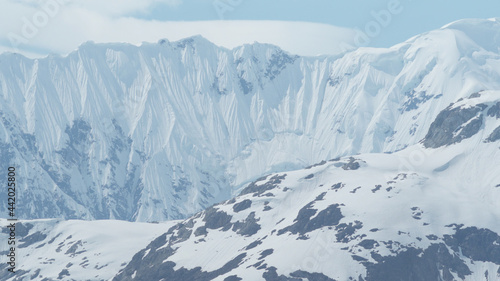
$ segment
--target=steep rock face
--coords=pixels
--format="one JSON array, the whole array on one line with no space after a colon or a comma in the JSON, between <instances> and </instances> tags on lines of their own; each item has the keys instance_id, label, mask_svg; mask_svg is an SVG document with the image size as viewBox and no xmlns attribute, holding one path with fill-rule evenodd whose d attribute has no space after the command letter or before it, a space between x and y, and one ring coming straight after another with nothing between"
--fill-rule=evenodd
<instances>
[{"instance_id":1,"label":"steep rock face","mask_svg":"<svg viewBox=\"0 0 500 281\"><path fill-rule=\"evenodd\" d=\"M431 125L428 132L422 142L423 145L428 148L437 148L445 146L449 146L454 144L459 143L476 135L482 130L495 126L499 123L495 117L498 104L498 92L494 91L485 92L481 91L472 95L468 98L464 99L460 99L443 110L438 115ZM496 142L499 138L499 130L497 126L484 141L487 142ZM488 126L484 125L488 119ZM487 132L484 132L480 135L483 135Z\"/></svg>"},{"instance_id":2,"label":"steep rock face","mask_svg":"<svg viewBox=\"0 0 500 281\"><path fill-rule=\"evenodd\" d=\"M478 113L485 109L486 105L481 104L470 108L456 108L452 109L448 108L444 110L437 116L436 120L432 123L428 133L425 138L424 143L425 147L435 148L456 143L473 136L478 132L483 124L483 115Z\"/></svg>"},{"instance_id":3,"label":"steep rock face","mask_svg":"<svg viewBox=\"0 0 500 281\"><path fill-rule=\"evenodd\" d=\"M500 60L492 42L480 41L475 35L480 31L496 39L499 23L494 21L458 23L421 35L388 49L362 48L339 57L298 57L273 46L259 44L247 45L231 50L220 48L197 36L176 42L163 41L138 47L124 44L85 44L66 57L55 56L34 60L11 54L0 55L0 146L3 166L16 165L23 176L19 178L20 200L18 215L24 218L62 217L67 218L100 219L110 218L143 221L183 218L217 202L230 198L241 187L265 174L304 167L327 159L360 153L397 151L424 139L437 115L450 104L475 92L500 88L499 72L490 66ZM459 138L467 138L481 128L481 118L467 124ZM454 136L436 134L435 143L428 143L430 148L458 141ZM356 168L348 164L345 169Z\"/></svg>"}]
</instances>

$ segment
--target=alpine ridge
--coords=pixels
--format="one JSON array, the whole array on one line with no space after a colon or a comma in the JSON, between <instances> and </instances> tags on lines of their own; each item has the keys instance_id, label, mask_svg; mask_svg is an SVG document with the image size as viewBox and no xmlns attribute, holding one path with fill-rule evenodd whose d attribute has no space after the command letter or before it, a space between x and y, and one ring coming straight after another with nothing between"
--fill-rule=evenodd
<instances>
[{"instance_id":1,"label":"alpine ridge","mask_svg":"<svg viewBox=\"0 0 500 281\"><path fill-rule=\"evenodd\" d=\"M125 44L96 44L89 42L65 57L55 55L33 60L14 54L0 54L0 145L1 169L14 164L23 176L19 180L19 217L27 219L50 218L81 219L114 219L134 221L159 221L185 218L215 203L232 198L247 184L266 174L302 168L329 159L363 153L391 153L419 143L430 133L437 137L424 145L437 148L441 144L460 142L462 137L429 132L432 123L449 105L480 91L500 89L499 20L461 20L386 49L361 48L337 57L301 57L290 54L274 46L256 43L229 50L214 45L201 37L194 37L176 42L163 40L155 44L145 43L138 47ZM483 123L472 121L473 131ZM479 108L462 118L479 113Z\"/></svg>"},{"instance_id":2,"label":"alpine ridge","mask_svg":"<svg viewBox=\"0 0 500 281\"><path fill-rule=\"evenodd\" d=\"M335 57L299 57L269 45L255 43L230 50L215 46L199 36L176 42L163 41L138 47L124 44L85 44L66 57L52 56L34 61L15 54L0 54L0 125L0 170L16 164L19 175L19 243L17 257L21 260L16 275L7 275L6 264L0 266L2 280L173 280L228 281L251 280L284 281L500 281L500 69L500 20L460 20L387 49L363 48ZM2 241L9 235L3 226Z\"/></svg>"}]
</instances>

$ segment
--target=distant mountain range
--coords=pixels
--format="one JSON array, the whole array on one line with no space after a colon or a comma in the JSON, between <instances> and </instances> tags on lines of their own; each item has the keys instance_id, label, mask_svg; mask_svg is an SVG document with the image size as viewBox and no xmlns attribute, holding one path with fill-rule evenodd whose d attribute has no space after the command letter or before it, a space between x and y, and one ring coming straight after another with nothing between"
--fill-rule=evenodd
<instances>
[{"instance_id":1,"label":"distant mountain range","mask_svg":"<svg viewBox=\"0 0 500 281\"><path fill-rule=\"evenodd\" d=\"M176 42L162 41L137 47L124 44L86 44L66 57L51 56L34 61L14 54L0 55L0 159L0 170L15 164L19 172L19 216L24 219L24 257L53 257L51 262L40 259L21 265L22 272L12 281L33 276L33 280L71 280L90 270L82 265L96 251L96 237L78 236L75 224L37 218L137 220L136 224L118 223L123 231L104 231L115 240L137 238L126 231L145 222L180 219L184 221L145 225L157 236L146 248L139 244L133 257L130 253L99 259L88 280L217 280L402 281L500 280L500 145L500 20L460 20L387 49L361 48L337 57L301 57L287 53L272 45L252 44L229 50L215 46L199 36ZM101 222L84 222L88 229L99 228ZM75 235L63 241L62 237L71 232ZM61 239L60 247L48 246ZM99 270L108 264L113 270Z\"/></svg>"}]
</instances>

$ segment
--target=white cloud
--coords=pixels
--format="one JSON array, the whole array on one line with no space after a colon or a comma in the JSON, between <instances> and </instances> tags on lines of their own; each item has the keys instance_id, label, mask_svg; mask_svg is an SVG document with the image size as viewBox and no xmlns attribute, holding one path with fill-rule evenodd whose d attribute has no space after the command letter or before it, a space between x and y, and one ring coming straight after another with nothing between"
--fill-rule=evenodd
<instances>
[{"instance_id":1,"label":"white cloud","mask_svg":"<svg viewBox=\"0 0 500 281\"><path fill-rule=\"evenodd\" d=\"M77 7L79 9L83 9L95 12L106 15L117 16L131 14L129 13L145 12L149 11L151 7L155 4L164 4L170 6L178 6L183 2L180 0L79 0L70 0L73 7Z\"/></svg>"},{"instance_id":2,"label":"white cloud","mask_svg":"<svg viewBox=\"0 0 500 281\"><path fill-rule=\"evenodd\" d=\"M0 42L3 46L0 51L17 51L29 56L41 56L51 53L65 54L75 49L84 42L91 40L95 42L125 42L138 45L143 42L154 42L164 38L173 41L195 35L201 35L218 45L230 48L255 41L274 44L290 52L303 55L336 54L353 45L354 30L322 24L298 22L262 21L216 21L194 22L165 22L133 18L130 14L141 12L146 13L153 5L161 3L173 6L180 4L180 0L89 0L82 1L72 0L27 0L23 2L7 0L0 13ZM38 6L32 4L37 1Z\"/></svg>"}]
</instances>

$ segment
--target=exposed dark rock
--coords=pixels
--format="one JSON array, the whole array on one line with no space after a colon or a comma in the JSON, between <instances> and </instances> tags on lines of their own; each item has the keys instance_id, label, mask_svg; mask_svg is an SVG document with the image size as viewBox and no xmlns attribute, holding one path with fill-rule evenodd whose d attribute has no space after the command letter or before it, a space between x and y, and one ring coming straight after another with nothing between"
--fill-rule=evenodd
<instances>
[{"instance_id":1,"label":"exposed dark rock","mask_svg":"<svg viewBox=\"0 0 500 281\"><path fill-rule=\"evenodd\" d=\"M376 185L374 189L370 190L374 193L380 190L382 187L381 185Z\"/></svg>"},{"instance_id":2,"label":"exposed dark rock","mask_svg":"<svg viewBox=\"0 0 500 281\"><path fill-rule=\"evenodd\" d=\"M413 218L417 220L421 220L422 212L414 211L412 215Z\"/></svg>"},{"instance_id":3,"label":"exposed dark rock","mask_svg":"<svg viewBox=\"0 0 500 281\"><path fill-rule=\"evenodd\" d=\"M29 223L22 223L18 222L17 224L16 222L16 236L21 237L26 237L31 229L35 226L34 225Z\"/></svg>"},{"instance_id":4,"label":"exposed dark rock","mask_svg":"<svg viewBox=\"0 0 500 281\"><path fill-rule=\"evenodd\" d=\"M496 128L490 135L486 140L486 142L494 142L500 140L500 126Z\"/></svg>"},{"instance_id":5,"label":"exposed dark rock","mask_svg":"<svg viewBox=\"0 0 500 281\"><path fill-rule=\"evenodd\" d=\"M192 233L192 230L187 227L188 221L186 224L182 223L180 223L170 228L167 233L169 234L173 234L171 237L171 241L177 243L179 243L185 241L189 239Z\"/></svg>"},{"instance_id":6,"label":"exposed dark rock","mask_svg":"<svg viewBox=\"0 0 500 281\"><path fill-rule=\"evenodd\" d=\"M257 224L258 219L255 219L255 212L251 212L248 216L243 223L239 221L233 224L233 231L234 231L243 236L250 236L258 232L261 228L259 224Z\"/></svg>"},{"instance_id":7,"label":"exposed dark rock","mask_svg":"<svg viewBox=\"0 0 500 281\"><path fill-rule=\"evenodd\" d=\"M324 200L324 198L327 193L328 192L324 192L322 193L315 198L315 201L320 201Z\"/></svg>"},{"instance_id":8,"label":"exposed dark rock","mask_svg":"<svg viewBox=\"0 0 500 281\"><path fill-rule=\"evenodd\" d=\"M372 249L377 246L379 245L377 241L368 239L366 240L361 241L358 245L366 249Z\"/></svg>"},{"instance_id":9,"label":"exposed dark rock","mask_svg":"<svg viewBox=\"0 0 500 281\"><path fill-rule=\"evenodd\" d=\"M65 252L65 255L72 255L79 254L84 252L86 251L81 251L77 252L78 248L82 246L83 246L82 241L80 240L76 242Z\"/></svg>"},{"instance_id":10,"label":"exposed dark rock","mask_svg":"<svg viewBox=\"0 0 500 281\"><path fill-rule=\"evenodd\" d=\"M234 205L233 206L233 211L237 213L246 209L250 208L252 204L252 201L248 199L247 199L243 201Z\"/></svg>"},{"instance_id":11,"label":"exposed dark rock","mask_svg":"<svg viewBox=\"0 0 500 281\"><path fill-rule=\"evenodd\" d=\"M458 224L455 223L447 225L444 227L450 227L454 229L455 231L462 228L464 225L465 224Z\"/></svg>"},{"instance_id":12,"label":"exposed dark rock","mask_svg":"<svg viewBox=\"0 0 500 281\"><path fill-rule=\"evenodd\" d=\"M36 269L34 273L31 275L30 279L33 280L39 276L41 270L40 269Z\"/></svg>"},{"instance_id":13,"label":"exposed dark rock","mask_svg":"<svg viewBox=\"0 0 500 281\"><path fill-rule=\"evenodd\" d=\"M167 232L149 244L146 248L135 254L130 263L113 279L114 281L131 280L160 280L164 278L167 280L211 280L219 276L227 273L239 265L246 255L245 253L239 255L219 269L211 272L205 272L199 267L192 269L181 268L177 270L173 270L176 264L170 261L163 262L175 253L170 245L165 246L166 243L173 244L172 240L167 241ZM169 232L174 232L175 229L170 228ZM132 276L136 271L136 275L133 279Z\"/></svg>"},{"instance_id":14,"label":"exposed dark rock","mask_svg":"<svg viewBox=\"0 0 500 281\"><path fill-rule=\"evenodd\" d=\"M409 247L402 247L403 251L392 252L397 254L394 256L383 257L372 251L372 257L378 262L375 264L367 262L363 262L367 269L367 276L366 281L425 281L434 280L455 281L454 274L463 279L472 273L460 256L464 256L474 261L492 262L500 266L500 236L488 229L479 229L475 227L470 227L462 229L463 225L452 224L447 227L455 227L455 235L444 235L444 243L432 244L426 250ZM427 239L434 241L438 240L438 236L428 234ZM385 245L392 245L389 240Z\"/></svg>"},{"instance_id":15,"label":"exposed dark rock","mask_svg":"<svg viewBox=\"0 0 500 281\"><path fill-rule=\"evenodd\" d=\"M189 219L184 225L188 228L193 228L194 226L194 221L193 219Z\"/></svg>"},{"instance_id":16,"label":"exposed dark rock","mask_svg":"<svg viewBox=\"0 0 500 281\"><path fill-rule=\"evenodd\" d=\"M200 226L202 227L198 227L195 231L194 234L197 238L197 236L206 235L208 234L207 230L205 226Z\"/></svg>"},{"instance_id":17,"label":"exposed dark rock","mask_svg":"<svg viewBox=\"0 0 500 281\"><path fill-rule=\"evenodd\" d=\"M229 215L223 211L220 211L213 207L209 207L205 212L205 215L203 219L204 222L205 220L205 227L209 229L216 229L230 225L230 223L232 216Z\"/></svg>"},{"instance_id":18,"label":"exposed dark rock","mask_svg":"<svg viewBox=\"0 0 500 281\"><path fill-rule=\"evenodd\" d=\"M243 280L243 279L235 275L232 275L227 277L223 280L226 281L238 281Z\"/></svg>"},{"instance_id":19,"label":"exposed dark rock","mask_svg":"<svg viewBox=\"0 0 500 281\"><path fill-rule=\"evenodd\" d=\"M267 268L268 267L267 263L265 263L257 267L257 270L262 270Z\"/></svg>"},{"instance_id":20,"label":"exposed dark rock","mask_svg":"<svg viewBox=\"0 0 500 281\"><path fill-rule=\"evenodd\" d=\"M254 248L263 243L262 242L261 240L257 240L253 242L248 245L245 249L245 250L249 250Z\"/></svg>"},{"instance_id":21,"label":"exposed dark rock","mask_svg":"<svg viewBox=\"0 0 500 281\"><path fill-rule=\"evenodd\" d=\"M364 262L368 261L367 259L356 255L352 255L353 260L360 262Z\"/></svg>"},{"instance_id":22,"label":"exposed dark rock","mask_svg":"<svg viewBox=\"0 0 500 281\"><path fill-rule=\"evenodd\" d=\"M420 92L416 92L413 90L407 93L406 92L407 99L402 106L400 110L401 112L414 110L419 108L419 106L434 97L433 95L429 95L424 91Z\"/></svg>"},{"instance_id":23,"label":"exposed dark rock","mask_svg":"<svg viewBox=\"0 0 500 281\"><path fill-rule=\"evenodd\" d=\"M260 260L260 261L256 263L253 265L252 266L258 269L262 267L261 266L264 262L264 260Z\"/></svg>"},{"instance_id":24,"label":"exposed dark rock","mask_svg":"<svg viewBox=\"0 0 500 281\"><path fill-rule=\"evenodd\" d=\"M354 194L358 191L357 190L361 189L361 186L360 186L356 188L349 192Z\"/></svg>"},{"instance_id":25,"label":"exposed dark rock","mask_svg":"<svg viewBox=\"0 0 500 281\"><path fill-rule=\"evenodd\" d=\"M25 248L36 243L44 240L47 236L39 231L38 231L18 241L22 243L20 245L19 243L19 248ZM16 231L17 229L17 223L16 225Z\"/></svg>"},{"instance_id":26,"label":"exposed dark rock","mask_svg":"<svg viewBox=\"0 0 500 281\"><path fill-rule=\"evenodd\" d=\"M429 130L423 141L424 146L428 148L436 148L457 143L469 138L476 134L480 129L483 123L483 115L477 115L487 107L483 103L469 108L464 108L460 107L454 108L449 107L440 112L434 121L431 125Z\"/></svg>"},{"instance_id":27,"label":"exposed dark rock","mask_svg":"<svg viewBox=\"0 0 500 281\"><path fill-rule=\"evenodd\" d=\"M282 175L276 175L274 176L266 182L264 184L258 185L256 183L261 181L265 179L266 178L261 178L254 182L250 184L245 188L244 188L240 194L240 196L246 194L252 193L256 193L256 195L260 195L269 190L276 188L282 181L286 177L286 173Z\"/></svg>"},{"instance_id":28,"label":"exposed dark rock","mask_svg":"<svg viewBox=\"0 0 500 281\"><path fill-rule=\"evenodd\" d=\"M29 223L25 223L17 222L16 224L15 222L16 230L16 236L20 237L24 237L28 235L30 230L33 228L33 225ZM11 233L10 232L9 228L4 228L6 227L2 228L1 233L7 234ZM0 155L1 157L1 152Z\"/></svg>"},{"instance_id":29,"label":"exposed dark rock","mask_svg":"<svg viewBox=\"0 0 500 281\"><path fill-rule=\"evenodd\" d=\"M202 271L200 267L197 267L193 269L187 269L183 267L176 270L174 268L176 264L170 261L162 262L162 260L157 260L153 263L141 266L131 266L132 262L126 267L126 269L119 274L113 279L114 281L123 280L180 280L207 281L212 280L219 276L226 274L238 266L246 256L246 252L239 255L219 269L209 272ZM133 272L137 272L134 278L132 278ZM132 270L134 270L130 275L128 273Z\"/></svg>"},{"instance_id":30,"label":"exposed dark rock","mask_svg":"<svg viewBox=\"0 0 500 281\"><path fill-rule=\"evenodd\" d=\"M451 272L455 273L462 279L471 274L470 270L463 261L459 259L457 255L450 254L446 246L442 244L434 244L425 250L413 248L407 248L394 256L382 257L373 253L372 257L376 257L378 263L374 264L366 262L364 263L367 269L366 281L431 281L436 280L451 281L455 281Z\"/></svg>"},{"instance_id":31,"label":"exposed dark rock","mask_svg":"<svg viewBox=\"0 0 500 281\"><path fill-rule=\"evenodd\" d=\"M354 235L358 229L362 229L363 225L360 221L355 221L353 224L352 222L348 224L344 223L340 224L336 227L337 235L336 233L337 242L343 243L347 243L352 240L356 238Z\"/></svg>"},{"instance_id":32,"label":"exposed dark rock","mask_svg":"<svg viewBox=\"0 0 500 281\"><path fill-rule=\"evenodd\" d=\"M57 238L62 234L60 233L58 234L49 241L48 240L48 244L52 244L55 240Z\"/></svg>"},{"instance_id":33,"label":"exposed dark rock","mask_svg":"<svg viewBox=\"0 0 500 281\"><path fill-rule=\"evenodd\" d=\"M274 267L270 267L266 269L266 271L262 275L265 280L266 281L302 281L302 279L300 278L290 278L283 275L278 275L277 273L277 269Z\"/></svg>"},{"instance_id":34,"label":"exposed dark rock","mask_svg":"<svg viewBox=\"0 0 500 281\"><path fill-rule=\"evenodd\" d=\"M500 265L500 236L491 230L485 229L478 229L473 227L462 229L458 229L455 235L451 236L445 234L444 239L445 243L455 251L460 252L465 256L477 261L491 262Z\"/></svg>"},{"instance_id":35,"label":"exposed dark rock","mask_svg":"<svg viewBox=\"0 0 500 281\"><path fill-rule=\"evenodd\" d=\"M312 179L314 176L314 174L310 174L303 179L307 179L305 180L309 179Z\"/></svg>"},{"instance_id":36,"label":"exposed dark rock","mask_svg":"<svg viewBox=\"0 0 500 281\"><path fill-rule=\"evenodd\" d=\"M357 162L355 158L351 157L349 158L349 162L343 165L342 168L342 169L347 170L356 170L360 168L360 164Z\"/></svg>"},{"instance_id":37,"label":"exposed dark rock","mask_svg":"<svg viewBox=\"0 0 500 281\"><path fill-rule=\"evenodd\" d=\"M240 87L245 95L246 95L252 91L253 89L253 85L252 83L248 81L243 78L243 74L242 73L239 77L239 81Z\"/></svg>"},{"instance_id":38,"label":"exposed dark rock","mask_svg":"<svg viewBox=\"0 0 500 281\"><path fill-rule=\"evenodd\" d=\"M260 254L259 260L263 259L268 256L272 254L275 251L272 249L267 249L263 251Z\"/></svg>"},{"instance_id":39,"label":"exposed dark rock","mask_svg":"<svg viewBox=\"0 0 500 281\"><path fill-rule=\"evenodd\" d=\"M294 221L295 223L285 228L278 231L278 236L286 232L290 232L294 234L299 234L303 235L307 233L326 226L334 226L338 224L340 220L343 216L339 207L341 205L335 204L331 205L317 214L313 219L310 218L316 214L317 210L313 209L312 208L314 201L309 203L300 210L297 217Z\"/></svg>"},{"instance_id":40,"label":"exposed dark rock","mask_svg":"<svg viewBox=\"0 0 500 281\"><path fill-rule=\"evenodd\" d=\"M498 102L490 108L487 113L488 116L493 117L500 118L500 102Z\"/></svg>"},{"instance_id":41,"label":"exposed dark rock","mask_svg":"<svg viewBox=\"0 0 500 281\"><path fill-rule=\"evenodd\" d=\"M435 241L439 238L435 235L427 235L427 237L426 235L427 239L434 241Z\"/></svg>"},{"instance_id":42,"label":"exposed dark rock","mask_svg":"<svg viewBox=\"0 0 500 281\"><path fill-rule=\"evenodd\" d=\"M284 275L278 275L276 267L269 267L263 275L264 279L267 281L306 281L304 280L311 281L337 281L334 279L332 279L325 275L320 273L310 273L302 270L298 270L290 274L290 278Z\"/></svg>"},{"instance_id":43,"label":"exposed dark rock","mask_svg":"<svg viewBox=\"0 0 500 281\"><path fill-rule=\"evenodd\" d=\"M287 64L293 64L294 62L298 57L299 56L291 56L287 54L281 50L277 50L276 52L272 54L268 64L264 75L271 80L274 80L281 72L281 71L285 69Z\"/></svg>"},{"instance_id":44,"label":"exposed dark rock","mask_svg":"<svg viewBox=\"0 0 500 281\"><path fill-rule=\"evenodd\" d=\"M305 271L299 270L290 274L291 277L295 277L304 278L309 281L337 281L334 279L330 278L327 276L323 274L319 273L310 273Z\"/></svg>"},{"instance_id":45,"label":"exposed dark rock","mask_svg":"<svg viewBox=\"0 0 500 281\"><path fill-rule=\"evenodd\" d=\"M319 163L309 166L303 169L310 169L314 167L320 166L326 164L327 162L323 160L324 161L322 161Z\"/></svg>"},{"instance_id":46,"label":"exposed dark rock","mask_svg":"<svg viewBox=\"0 0 500 281\"><path fill-rule=\"evenodd\" d=\"M469 99L477 98L481 96L481 93L479 92L474 92L476 93L472 93L469 97Z\"/></svg>"},{"instance_id":47,"label":"exposed dark rock","mask_svg":"<svg viewBox=\"0 0 500 281\"><path fill-rule=\"evenodd\" d=\"M343 183L339 182L340 183L337 183L333 185L332 185L331 189L337 191L344 187L345 185Z\"/></svg>"},{"instance_id":48,"label":"exposed dark rock","mask_svg":"<svg viewBox=\"0 0 500 281\"><path fill-rule=\"evenodd\" d=\"M63 269L59 274L57 279L62 279L67 276L70 276L69 271L67 269Z\"/></svg>"}]
</instances>

